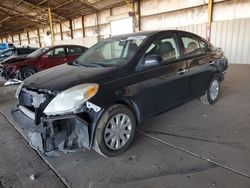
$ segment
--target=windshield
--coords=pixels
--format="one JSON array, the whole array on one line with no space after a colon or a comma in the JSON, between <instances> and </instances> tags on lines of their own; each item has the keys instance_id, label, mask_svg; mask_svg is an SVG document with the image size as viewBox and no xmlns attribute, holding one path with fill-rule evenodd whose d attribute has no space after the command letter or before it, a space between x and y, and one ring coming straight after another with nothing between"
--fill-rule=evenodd
<instances>
[{"instance_id":1,"label":"windshield","mask_svg":"<svg viewBox=\"0 0 250 188\"><path fill-rule=\"evenodd\" d=\"M99 42L95 45L89 49L79 57L76 59L76 63L84 65L90 64L117 65L126 62L126 61L131 55L135 50L137 50L145 38L145 36L129 36L131 37L121 38L110 38Z\"/></svg>"},{"instance_id":2,"label":"windshield","mask_svg":"<svg viewBox=\"0 0 250 188\"><path fill-rule=\"evenodd\" d=\"M40 48L28 55L26 56L29 57L34 58L39 56L50 48L46 47L43 47L45 48Z\"/></svg>"}]
</instances>

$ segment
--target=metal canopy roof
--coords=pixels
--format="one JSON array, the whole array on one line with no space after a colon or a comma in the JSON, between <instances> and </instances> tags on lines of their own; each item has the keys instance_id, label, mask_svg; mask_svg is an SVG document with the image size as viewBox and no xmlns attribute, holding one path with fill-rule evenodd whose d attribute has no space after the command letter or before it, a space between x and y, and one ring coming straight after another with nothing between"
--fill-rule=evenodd
<instances>
[{"instance_id":1,"label":"metal canopy roof","mask_svg":"<svg viewBox=\"0 0 250 188\"><path fill-rule=\"evenodd\" d=\"M0 36L6 35L12 33L16 33L25 29L32 28L39 28L44 26L48 26L49 23L48 18L48 0L0 0ZM72 19L79 16L97 12L105 9L120 5L125 3L124 0L50 0L49 5L51 9L53 17L53 22L58 22L67 20Z\"/></svg>"}]
</instances>

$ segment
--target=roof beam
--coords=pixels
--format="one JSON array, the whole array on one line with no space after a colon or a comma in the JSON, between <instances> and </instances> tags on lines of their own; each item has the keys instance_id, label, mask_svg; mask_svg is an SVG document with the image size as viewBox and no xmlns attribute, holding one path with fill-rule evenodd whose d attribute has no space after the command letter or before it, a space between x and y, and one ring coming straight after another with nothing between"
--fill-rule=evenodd
<instances>
[{"instance_id":1,"label":"roof beam","mask_svg":"<svg viewBox=\"0 0 250 188\"><path fill-rule=\"evenodd\" d=\"M98 9L98 8L94 6L90 3L85 0L80 0L78 1L82 3L82 4L88 8L93 9L95 11L100 11L100 9Z\"/></svg>"},{"instance_id":2,"label":"roof beam","mask_svg":"<svg viewBox=\"0 0 250 188\"><path fill-rule=\"evenodd\" d=\"M73 2L75 0L70 0L70 1L63 3L53 8L50 9L53 10L60 8L69 4Z\"/></svg>"},{"instance_id":3,"label":"roof beam","mask_svg":"<svg viewBox=\"0 0 250 188\"><path fill-rule=\"evenodd\" d=\"M28 10L35 9L36 9L35 12L37 12L39 14L43 13L47 15L48 17L48 11L46 6L46 9L41 8L40 5L35 5L24 0L23 3L29 6L30 6L32 7ZM53 16L62 21L62 20L66 20L66 18L58 15L54 13L52 13ZM45 3L44 0L42 4Z\"/></svg>"},{"instance_id":4,"label":"roof beam","mask_svg":"<svg viewBox=\"0 0 250 188\"><path fill-rule=\"evenodd\" d=\"M33 22L42 22L45 20L38 19L34 19L34 16L29 15L22 13L24 12L15 11L17 10L12 10L7 7L1 5L0 8L0 9L2 12L3 13L9 16L10 17L9 19L5 19L0 22L2 24L6 22L7 21L9 21L21 16L22 17L24 17L28 19Z\"/></svg>"}]
</instances>

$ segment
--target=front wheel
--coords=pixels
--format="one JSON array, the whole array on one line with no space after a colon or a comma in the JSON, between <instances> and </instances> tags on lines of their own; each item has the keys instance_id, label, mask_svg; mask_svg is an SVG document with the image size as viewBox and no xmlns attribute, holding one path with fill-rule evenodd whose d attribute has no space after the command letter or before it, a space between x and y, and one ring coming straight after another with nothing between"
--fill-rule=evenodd
<instances>
[{"instance_id":1,"label":"front wheel","mask_svg":"<svg viewBox=\"0 0 250 188\"><path fill-rule=\"evenodd\" d=\"M214 75L211 80L209 86L205 95L203 95L200 99L202 103L207 104L215 104L218 99L220 91L220 80L218 76L219 75Z\"/></svg>"},{"instance_id":2,"label":"front wheel","mask_svg":"<svg viewBox=\"0 0 250 188\"><path fill-rule=\"evenodd\" d=\"M21 69L19 73L19 76L18 76L20 80L24 80L32 75L36 73L36 70L30 67L25 67Z\"/></svg>"},{"instance_id":3,"label":"front wheel","mask_svg":"<svg viewBox=\"0 0 250 188\"><path fill-rule=\"evenodd\" d=\"M101 117L98 123L96 128L93 147L95 151L104 156L111 157L116 156L120 154L126 150L130 145L133 140L135 132L136 125L136 121L134 115L129 108L125 107L127 106L117 104L112 106L107 110L104 113Z\"/></svg>"}]
</instances>

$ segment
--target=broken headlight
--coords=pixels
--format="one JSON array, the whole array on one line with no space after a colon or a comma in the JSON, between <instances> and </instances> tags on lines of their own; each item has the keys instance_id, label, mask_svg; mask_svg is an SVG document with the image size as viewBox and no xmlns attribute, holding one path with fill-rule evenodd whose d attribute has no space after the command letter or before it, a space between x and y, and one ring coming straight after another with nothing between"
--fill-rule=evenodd
<instances>
[{"instance_id":1,"label":"broken headlight","mask_svg":"<svg viewBox=\"0 0 250 188\"><path fill-rule=\"evenodd\" d=\"M47 115L58 115L67 114L73 112L78 109L81 105L91 98L97 93L99 86L98 84L90 83L86 83L88 84L83 84L72 87L58 94L48 105L43 112Z\"/></svg>"},{"instance_id":2,"label":"broken headlight","mask_svg":"<svg viewBox=\"0 0 250 188\"><path fill-rule=\"evenodd\" d=\"M18 99L20 93L24 84L24 82L22 82L18 87L15 94L15 98Z\"/></svg>"}]
</instances>

